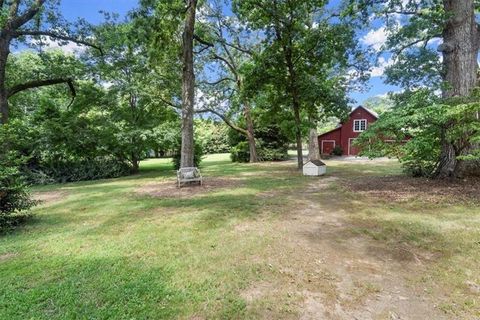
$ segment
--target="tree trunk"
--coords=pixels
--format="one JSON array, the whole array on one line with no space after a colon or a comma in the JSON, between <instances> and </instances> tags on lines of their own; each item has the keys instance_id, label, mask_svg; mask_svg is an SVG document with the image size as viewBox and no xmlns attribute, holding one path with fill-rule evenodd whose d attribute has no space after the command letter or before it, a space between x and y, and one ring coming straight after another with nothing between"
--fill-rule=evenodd
<instances>
[{"instance_id":1,"label":"tree trunk","mask_svg":"<svg viewBox=\"0 0 480 320\"><path fill-rule=\"evenodd\" d=\"M185 19L185 23L183 35L182 58L183 62L182 85L182 134L181 157L180 167L194 167L194 144L193 117L194 113L195 83L193 48L195 21L197 0L189 0Z\"/></svg>"},{"instance_id":2,"label":"tree trunk","mask_svg":"<svg viewBox=\"0 0 480 320\"><path fill-rule=\"evenodd\" d=\"M257 154L255 138L253 121L251 117L251 113L250 106L248 102L244 102L244 114L247 126L247 137L249 146L250 158L250 163L253 163L258 162L258 158Z\"/></svg>"},{"instance_id":3,"label":"tree trunk","mask_svg":"<svg viewBox=\"0 0 480 320\"><path fill-rule=\"evenodd\" d=\"M4 35L0 35L0 107L1 119L0 124L4 124L8 123L9 119L9 109L7 92L6 83L6 66L9 53L9 39Z\"/></svg>"},{"instance_id":4,"label":"tree trunk","mask_svg":"<svg viewBox=\"0 0 480 320\"><path fill-rule=\"evenodd\" d=\"M135 153L136 152L132 152L131 157L132 167L131 172L132 174L136 174L139 173L139 159Z\"/></svg>"},{"instance_id":5,"label":"tree trunk","mask_svg":"<svg viewBox=\"0 0 480 320\"><path fill-rule=\"evenodd\" d=\"M297 152L297 167L300 171L303 167L303 152L302 141L301 128L300 107L298 100L294 99L294 103L293 107L294 111L295 125L296 146Z\"/></svg>"},{"instance_id":6,"label":"tree trunk","mask_svg":"<svg viewBox=\"0 0 480 320\"><path fill-rule=\"evenodd\" d=\"M309 140L309 154L308 159L311 160L319 160L320 158L320 153L318 141L318 134L316 128L312 128L310 129Z\"/></svg>"},{"instance_id":7,"label":"tree trunk","mask_svg":"<svg viewBox=\"0 0 480 320\"><path fill-rule=\"evenodd\" d=\"M444 72L443 76L447 86L443 93L444 98L459 96L469 96L477 84L477 68L478 70L477 58L479 47L479 33L477 24L475 20L474 0L443 0L445 12L453 15L446 21L443 33L443 43L439 49L443 53ZM452 178L461 175L461 169L463 166L457 158L461 154L456 154L455 141L449 141L445 133L448 128L444 128L442 135L442 146L439 165L435 173L436 178Z\"/></svg>"},{"instance_id":8,"label":"tree trunk","mask_svg":"<svg viewBox=\"0 0 480 320\"><path fill-rule=\"evenodd\" d=\"M296 146L297 156L297 167L300 171L303 167L303 151L301 130L300 103L297 85L296 82L296 73L294 65L291 47L291 43L290 46L284 45L283 47L285 59L286 64L288 72L288 78L287 93L292 99L292 107L294 115L295 129Z\"/></svg>"}]
</instances>

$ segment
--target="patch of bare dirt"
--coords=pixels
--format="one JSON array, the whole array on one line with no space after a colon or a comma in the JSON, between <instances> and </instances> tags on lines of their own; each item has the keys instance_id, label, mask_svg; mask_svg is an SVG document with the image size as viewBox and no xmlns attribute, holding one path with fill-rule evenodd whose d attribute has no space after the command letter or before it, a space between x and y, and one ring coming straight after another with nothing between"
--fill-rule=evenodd
<instances>
[{"instance_id":1,"label":"patch of bare dirt","mask_svg":"<svg viewBox=\"0 0 480 320\"><path fill-rule=\"evenodd\" d=\"M429 257L415 248L401 245L390 247L369 237L356 234L352 230L348 212L343 209L324 205L320 196L329 191L329 187L336 179L317 179L304 189L288 196L292 203L292 211L277 222L270 226L266 226L274 240L264 260L278 278L270 283L258 283L241 293L248 305L255 310L269 301L278 301L270 304L270 308L281 316L276 318L313 319L423 319L427 316L433 319L445 319L449 318L437 307L441 298L429 294L421 284L415 284L410 281L412 275L419 274L428 268ZM280 309L285 305L293 305L295 311L289 314ZM333 192L329 197L336 197Z\"/></svg>"},{"instance_id":2,"label":"patch of bare dirt","mask_svg":"<svg viewBox=\"0 0 480 320\"><path fill-rule=\"evenodd\" d=\"M69 194L65 191L49 191L45 192L37 192L33 194L33 199L42 203L50 203L58 201L63 199Z\"/></svg>"},{"instance_id":3,"label":"patch of bare dirt","mask_svg":"<svg viewBox=\"0 0 480 320\"><path fill-rule=\"evenodd\" d=\"M356 180L349 180L344 183L349 190L370 196L383 199L387 201L406 202L414 200L419 200L424 202L433 203L451 204L464 202L469 203L480 203L480 179L459 180L451 181L432 180L421 178L414 178L403 176L389 176L387 177L367 177Z\"/></svg>"},{"instance_id":4,"label":"patch of bare dirt","mask_svg":"<svg viewBox=\"0 0 480 320\"><path fill-rule=\"evenodd\" d=\"M162 198L191 198L200 195L221 190L228 189L241 186L243 183L243 179L231 178L209 178L203 180L203 185L195 184L183 186L179 189L175 180L170 180L154 183L144 185L134 190L138 194Z\"/></svg>"},{"instance_id":5,"label":"patch of bare dirt","mask_svg":"<svg viewBox=\"0 0 480 320\"><path fill-rule=\"evenodd\" d=\"M0 262L3 262L8 260L18 255L15 253L6 253L4 254L0 254Z\"/></svg>"}]
</instances>

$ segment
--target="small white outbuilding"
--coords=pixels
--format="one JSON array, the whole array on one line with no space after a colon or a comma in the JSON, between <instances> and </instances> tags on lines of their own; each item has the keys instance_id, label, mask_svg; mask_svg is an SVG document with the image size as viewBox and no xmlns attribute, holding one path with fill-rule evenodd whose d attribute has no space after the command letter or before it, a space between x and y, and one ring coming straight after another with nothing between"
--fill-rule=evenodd
<instances>
[{"instance_id":1,"label":"small white outbuilding","mask_svg":"<svg viewBox=\"0 0 480 320\"><path fill-rule=\"evenodd\" d=\"M326 164L319 160L311 160L304 164L303 169L303 175L308 176L320 176L325 174L326 172Z\"/></svg>"}]
</instances>

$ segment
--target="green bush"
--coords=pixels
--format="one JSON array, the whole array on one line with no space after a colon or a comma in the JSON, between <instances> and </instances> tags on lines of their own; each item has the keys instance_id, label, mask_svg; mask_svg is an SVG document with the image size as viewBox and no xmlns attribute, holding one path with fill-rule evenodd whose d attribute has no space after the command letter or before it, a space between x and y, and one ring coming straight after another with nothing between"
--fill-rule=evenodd
<instances>
[{"instance_id":1,"label":"green bush","mask_svg":"<svg viewBox=\"0 0 480 320\"><path fill-rule=\"evenodd\" d=\"M111 157L99 157L91 159L79 159L59 160L43 162L37 167L24 169L30 183L35 184L62 183L113 178L124 176L129 174L131 170L131 166L127 163Z\"/></svg>"},{"instance_id":2,"label":"green bush","mask_svg":"<svg viewBox=\"0 0 480 320\"><path fill-rule=\"evenodd\" d=\"M196 139L202 146L204 154L224 153L229 151L230 148L228 138L228 134L229 128L224 124L211 121L207 120L197 120L195 123L195 135Z\"/></svg>"},{"instance_id":3,"label":"green bush","mask_svg":"<svg viewBox=\"0 0 480 320\"><path fill-rule=\"evenodd\" d=\"M285 148L266 148L261 145L257 145L257 149L258 157L261 161L281 161L288 160L288 150ZM249 146L246 141L242 141L235 146L231 149L231 158L232 162L237 162L244 163L249 162L250 158Z\"/></svg>"},{"instance_id":4,"label":"green bush","mask_svg":"<svg viewBox=\"0 0 480 320\"><path fill-rule=\"evenodd\" d=\"M198 168L199 167L203 157L203 150L202 146L199 142L195 141L194 152L194 166ZM172 161L175 169L177 170L180 168L181 156L181 147L179 147L176 153L173 157Z\"/></svg>"},{"instance_id":5,"label":"green bush","mask_svg":"<svg viewBox=\"0 0 480 320\"><path fill-rule=\"evenodd\" d=\"M248 142L244 141L240 141L236 146L232 147L230 151L231 155L230 155L232 162L236 162L243 163L249 162L250 158L250 155Z\"/></svg>"},{"instance_id":6,"label":"green bush","mask_svg":"<svg viewBox=\"0 0 480 320\"><path fill-rule=\"evenodd\" d=\"M26 184L25 184L17 165L11 161L11 157L2 157L0 160L0 233L7 231L26 221L31 215L30 210L36 203L36 201L32 200Z\"/></svg>"},{"instance_id":7,"label":"green bush","mask_svg":"<svg viewBox=\"0 0 480 320\"><path fill-rule=\"evenodd\" d=\"M331 154L337 156L342 156L343 154L343 149L340 147L342 146L336 145L332 151Z\"/></svg>"},{"instance_id":8,"label":"green bush","mask_svg":"<svg viewBox=\"0 0 480 320\"><path fill-rule=\"evenodd\" d=\"M396 107L390 111L385 113L364 132L360 135L355 144L363 150L361 154L372 158L382 156L394 157L399 159L406 173L412 176L422 176L429 177L434 176L439 164L442 144L442 138L456 146L455 156L459 159L473 162L480 159L477 148L468 148L478 144L480 140L480 124L476 116L480 109L479 98L475 96L467 98L455 98L444 100L425 89L402 94L401 99L396 102Z\"/></svg>"},{"instance_id":9,"label":"green bush","mask_svg":"<svg viewBox=\"0 0 480 320\"><path fill-rule=\"evenodd\" d=\"M260 148L259 152L259 158L263 161L281 161L288 160L288 150L285 148Z\"/></svg>"},{"instance_id":10,"label":"green bush","mask_svg":"<svg viewBox=\"0 0 480 320\"><path fill-rule=\"evenodd\" d=\"M270 125L262 128L257 128L255 132L256 136L256 140L257 154L260 161L282 161L288 159L288 138L282 132L278 126L274 125ZM231 130L229 139L233 146L230 151L231 153L231 158L233 162L248 162L250 158L249 146L245 136L239 134Z\"/></svg>"}]
</instances>

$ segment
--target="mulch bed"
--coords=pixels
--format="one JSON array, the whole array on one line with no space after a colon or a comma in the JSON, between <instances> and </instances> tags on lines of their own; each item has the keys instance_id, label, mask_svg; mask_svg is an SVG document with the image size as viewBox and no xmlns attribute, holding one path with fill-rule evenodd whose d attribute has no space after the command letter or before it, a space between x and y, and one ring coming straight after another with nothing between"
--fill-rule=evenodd
<instances>
[{"instance_id":1,"label":"mulch bed","mask_svg":"<svg viewBox=\"0 0 480 320\"><path fill-rule=\"evenodd\" d=\"M371 196L380 198L386 201L406 202L416 200L432 203L445 203L449 204L462 203L471 203L480 204L480 178L476 178L465 180L446 181L407 177L403 176L390 176L386 177L367 177L356 180L349 180L344 182L345 186L351 191Z\"/></svg>"},{"instance_id":2,"label":"mulch bed","mask_svg":"<svg viewBox=\"0 0 480 320\"><path fill-rule=\"evenodd\" d=\"M228 189L240 186L244 183L242 179L228 178L209 178L203 180L203 185L201 186L197 183L195 184L182 186L182 188L178 188L175 180L171 180L155 183L147 184L135 190L137 194L145 195L162 198L190 198L199 195L224 189Z\"/></svg>"}]
</instances>

